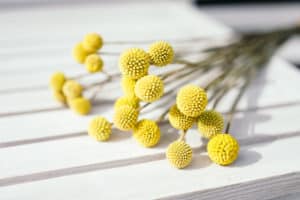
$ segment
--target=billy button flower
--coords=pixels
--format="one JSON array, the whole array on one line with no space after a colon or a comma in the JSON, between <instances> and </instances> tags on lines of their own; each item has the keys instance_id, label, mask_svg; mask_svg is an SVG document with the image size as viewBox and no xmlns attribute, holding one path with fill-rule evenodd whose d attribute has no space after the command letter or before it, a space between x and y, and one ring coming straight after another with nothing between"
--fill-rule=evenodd
<instances>
[{"instance_id":1,"label":"billy button flower","mask_svg":"<svg viewBox=\"0 0 300 200\"><path fill-rule=\"evenodd\" d=\"M239 145L236 139L232 136L228 134L217 134L216 136L212 137L208 143L207 148L208 155L211 160L217 164L222 165L228 165L232 163L237 159L239 151Z\"/></svg>"},{"instance_id":2,"label":"billy button flower","mask_svg":"<svg viewBox=\"0 0 300 200\"><path fill-rule=\"evenodd\" d=\"M156 122L146 119L144 119L139 121L133 130L133 136L142 146L147 147L152 147L156 145L157 145L160 140L161 132L160 134L160 129Z\"/></svg>"},{"instance_id":3,"label":"billy button flower","mask_svg":"<svg viewBox=\"0 0 300 200\"><path fill-rule=\"evenodd\" d=\"M113 119L114 125L119 129L125 131L132 130L135 126L137 124L138 114L139 114L137 110L137 109L127 105L123 106L121 106L115 109L115 111Z\"/></svg>"},{"instance_id":4,"label":"billy button flower","mask_svg":"<svg viewBox=\"0 0 300 200\"><path fill-rule=\"evenodd\" d=\"M191 128L195 120L195 118L191 117L185 115L180 112L176 105L173 105L170 109L168 115L169 121L172 126L176 129L181 130L187 130Z\"/></svg>"},{"instance_id":5,"label":"billy button flower","mask_svg":"<svg viewBox=\"0 0 300 200\"><path fill-rule=\"evenodd\" d=\"M130 106L136 109L140 108L139 107L139 99L136 97L127 96L123 96L119 98L115 101L114 108L114 109L118 109L119 107L127 105L128 106Z\"/></svg>"},{"instance_id":6,"label":"billy button flower","mask_svg":"<svg viewBox=\"0 0 300 200\"><path fill-rule=\"evenodd\" d=\"M57 72L53 74L52 75L50 78L50 82L49 84L51 89L55 91L62 91L63 86L66 80L66 78L64 74L65 73L59 72Z\"/></svg>"},{"instance_id":7,"label":"billy button flower","mask_svg":"<svg viewBox=\"0 0 300 200\"><path fill-rule=\"evenodd\" d=\"M137 97L141 100L145 102L149 102L149 103L157 100L163 95L164 89L164 85L162 80L158 76L152 75L148 75L144 77L143 77L136 82L135 88L134 90Z\"/></svg>"},{"instance_id":8,"label":"billy button flower","mask_svg":"<svg viewBox=\"0 0 300 200\"><path fill-rule=\"evenodd\" d=\"M103 61L101 57L97 54L90 54L92 55L88 55L85 60L85 66L86 70L90 73L94 73L99 72L103 70Z\"/></svg>"},{"instance_id":9,"label":"billy button flower","mask_svg":"<svg viewBox=\"0 0 300 200\"><path fill-rule=\"evenodd\" d=\"M79 43L77 43L73 49L72 52L73 57L75 60L76 61L81 64L83 64L84 63L86 58L86 57L91 53L87 51L83 46L81 42Z\"/></svg>"},{"instance_id":10,"label":"billy button flower","mask_svg":"<svg viewBox=\"0 0 300 200\"><path fill-rule=\"evenodd\" d=\"M222 132L224 127L224 122L223 118L221 114L213 110L208 110L210 111L205 111L202 113L201 114L198 119L198 130L202 135L204 137L209 139L218 134Z\"/></svg>"},{"instance_id":11,"label":"billy button flower","mask_svg":"<svg viewBox=\"0 0 300 200\"><path fill-rule=\"evenodd\" d=\"M152 44L149 49L149 53L151 61L152 64L160 67L165 66L169 64L173 61L174 56L174 52L172 46L167 42L163 41L159 41Z\"/></svg>"},{"instance_id":12,"label":"billy button flower","mask_svg":"<svg viewBox=\"0 0 300 200\"><path fill-rule=\"evenodd\" d=\"M74 80L67 80L63 86L63 92L65 96L69 99L74 99L72 98L80 97L82 94L83 87L78 82Z\"/></svg>"},{"instance_id":13,"label":"billy button flower","mask_svg":"<svg viewBox=\"0 0 300 200\"><path fill-rule=\"evenodd\" d=\"M63 93L62 91L57 91L53 90L53 98L57 101L61 103L66 104L67 103L67 99Z\"/></svg>"},{"instance_id":14,"label":"billy button flower","mask_svg":"<svg viewBox=\"0 0 300 200\"><path fill-rule=\"evenodd\" d=\"M187 85L183 87L179 90L179 91L176 98L176 104L178 108L184 115L192 117L197 117L204 111L207 104L207 96L205 91L201 88L197 86L193 85Z\"/></svg>"},{"instance_id":15,"label":"billy button flower","mask_svg":"<svg viewBox=\"0 0 300 200\"><path fill-rule=\"evenodd\" d=\"M88 134L92 137L98 141L106 141L110 138L112 130L112 123L109 122L106 118L99 116L95 117L90 121L88 128Z\"/></svg>"},{"instance_id":16,"label":"billy button flower","mask_svg":"<svg viewBox=\"0 0 300 200\"><path fill-rule=\"evenodd\" d=\"M83 48L90 53L94 53L98 51L103 45L103 40L101 36L99 34L95 33L89 33L85 35L83 40L82 43Z\"/></svg>"},{"instance_id":17,"label":"billy button flower","mask_svg":"<svg viewBox=\"0 0 300 200\"><path fill-rule=\"evenodd\" d=\"M186 132L182 132L182 133L179 139L176 141L170 144L167 149L166 156L171 165L179 169L185 168L186 167L191 163L192 159L192 149L184 140L184 139Z\"/></svg>"},{"instance_id":18,"label":"billy button flower","mask_svg":"<svg viewBox=\"0 0 300 200\"><path fill-rule=\"evenodd\" d=\"M83 97L77 97L69 100L69 105L71 109L72 110L76 113L82 115L86 115L90 112L91 108L91 104L89 100Z\"/></svg>"},{"instance_id":19,"label":"billy button flower","mask_svg":"<svg viewBox=\"0 0 300 200\"><path fill-rule=\"evenodd\" d=\"M134 94L134 90L136 83L136 79L132 79L131 77L127 76L122 76L121 82L121 86L122 90L125 95L125 96L136 97L135 92Z\"/></svg>"},{"instance_id":20,"label":"billy button flower","mask_svg":"<svg viewBox=\"0 0 300 200\"><path fill-rule=\"evenodd\" d=\"M130 77L134 79L138 79L148 74L148 69L150 65L150 60L149 56L143 49L137 48L130 48L122 53L120 57L119 64L120 70L122 74Z\"/></svg>"}]
</instances>

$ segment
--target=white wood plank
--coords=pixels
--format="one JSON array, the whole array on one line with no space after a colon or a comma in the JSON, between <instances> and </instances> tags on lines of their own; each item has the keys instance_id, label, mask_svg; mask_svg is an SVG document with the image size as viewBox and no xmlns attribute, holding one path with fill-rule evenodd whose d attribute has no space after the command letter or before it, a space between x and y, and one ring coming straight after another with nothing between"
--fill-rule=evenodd
<instances>
[{"instance_id":1,"label":"white wood plank","mask_svg":"<svg viewBox=\"0 0 300 200\"><path fill-rule=\"evenodd\" d=\"M98 143L88 137L84 129L78 137L47 142L43 142L29 145L0 149L0 157L6 157L5 161L0 166L0 178L24 175L33 173L79 166L83 166L98 163L107 163L124 159L129 159L142 156L146 156L164 152L168 144L172 141L176 139L178 135L176 131L168 126L162 126L162 132L163 136L161 140L161 144L157 147L152 149L146 149L139 146L134 140L130 138L130 133L119 132L115 130L111 142ZM238 113L233 122L231 133L240 139L250 140L247 142L256 142L273 140L287 137L300 136L300 124L295 120L286 121L285 118L297 118L300 111L300 105L283 108L276 108L268 110L263 110ZM188 135L187 141L194 147L198 147L202 144L198 132L194 128ZM67 123L65 119L62 124L66 127L73 123ZM86 125L82 126L82 122L78 122L81 127L85 129ZM43 127L51 127L50 125L46 125L42 124Z\"/></svg>"},{"instance_id":2,"label":"white wood plank","mask_svg":"<svg viewBox=\"0 0 300 200\"><path fill-rule=\"evenodd\" d=\"M92 199L96 197L102 199L149 199L167 197L172 195L174 200L178 194L178 199L192 199L192 197L199 199L230 199L234 200L241 199L259 199L263 200L277 197L287 193L299 191L299 176L300 160L295 158L299 153L299 147L300 137L295 138L275 141L270 143L242 148L240 154L239 160L229 167L221 167L210 163L205 153L197 153L194 157L193 164L188 168L184 170L177 170L168 165L166 160L157 161L125 167L104 170L47 180L18 185L9 186L0 188L0 196L4 199L34 198L39 199Z\"/></svg>"}]
</instances>

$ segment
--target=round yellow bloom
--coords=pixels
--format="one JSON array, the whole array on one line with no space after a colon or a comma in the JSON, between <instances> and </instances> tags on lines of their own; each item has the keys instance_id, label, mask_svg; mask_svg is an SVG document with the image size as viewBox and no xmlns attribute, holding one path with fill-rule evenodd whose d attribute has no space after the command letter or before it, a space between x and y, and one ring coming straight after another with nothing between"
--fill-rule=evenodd
<instances>
[{"instance_id":1,"label":"round yellow bloom","mask_svg":"<svg viewBox=\"0 0 300 200\"><path fill-rule=\"evenodd\" d=\"M88 52L93 53L97 52L103 45L103 40L101 36L99 34L95 33L88 33L90 34L86 34L82 43L83 46Z\"/></svg>"},{"instance_id":2,"label":"round yellow bloom","mask_svg":"<svg viewBox=\"0 0 300 200\"><path fill-rule=\"evenodd\" d=\"M143 77L136 82L135 89L135 93L137 97L141 100L145 102L152 102L159 99L163 94L164 89L164 85L162 80L158 76L152 75L148 75L144 77Z\"/></svg>"},{"instance_id":3,"label":"round yellow bloom","mask_svg":"<svg viewBox=\"0 0 300 200\"><path fill-rule=\"evenodd\" d=\"M207 97L206 93L202 88L192 85L186 85L180 89L177 95L176 102L178 109L185 115L192 117L197 117L204 111L207 104Z\"/></svg>"},{"instance_id":4,"label":"round yellow bloom","mask_svg":"<svg viewBox=\"0 0 300 200\"><path fill-rule=\"evenodd\" d=\"M78 45L77 43L73 49L72 54L74 58L77 62L82 64L84 63L86 58L89 54L89 52L83 48L82 43L78 43Z\"/></svg>"},{"instance_id":5,"label":"round yellow bloom","mask_svg":"<svg viewBox=\"0 0 300 200\"><path fill-rule=\"evenodd\" d=\"M130 77L134 79L138 79L146 75L147 75L149 66L150 66L150 59L148 54L143 50L139 48L131 48L122 53L119 60L120 70L122 74Z\"/></svg>"},{"instance_id":6,"label":"round yellow bloom","mask_svg":"<svg viewBox=\"0 0 300 200\"><path fill-rule=\"evenodd\" d=\"M121 82L121 86L123 91L125 95L125 96L136 97L135 93L134 92L134 88L136 84L136 80L131 78L127 76L122 76Z\"/></svg>"},{"instance_id":7,"label":"round yellow bloom","mask_svg":"<svg viewBox=\"0 0 300 200\"><path fill-rule=\"evenodd\" d=\"M79 97L82 95L82 91L83 89L81 85L76 81L72 80L68 80L68 82L67 80L63 86L63 92L66 97L70 99L74 98Z\"/></svg>"},{"instance_id":8,"label":"round yellow bloom","mask_svg":"<svg viewBox=\"0 0 300 200\"><path fill-rule=\"evenodd\" d=\"M174 56L174 52L172 46L167 42L163 41L159 41L152 44L149 49L149 53L151 60L152 64L153 64L156 66L165 66L169 64L173 61Z\"/></svg>"},{"instance_id":9,"label":"round yellow bloom","mask_svg":"<svg viewBox=\"0 0 300 200\"><path fill-rule=\"evenodd\" d=\"M187 166L191 163L192 159L192 150L190 146L186 143L183 141L175 141L169 145L167 149L166 156L170 163L175 167L179 169L185 168Z\"/></svg>"},{"instance_id":10,"label":"round yellow bloom","mask_svg":"<svg viewBox=\"0 0 300 200\"><path fill-rule=\"evenodd\" d=\"M124 96L119 98L115 101L114 108L115 109L116 109L120 107L125 105L130 106L136 109L140 108L139 107L139 99L135 97L132 97Z\"/></svg>"},{"instance_id":11,"label":"round yellow bloom","mask_svg":"<svg viewBox=\"0 0 300 200\"><path fill-rule=\"evenodd\" d=\"M66 97L65 96L62 92L63 91L53 91L53 96L55 100L61 103L65 104L67 101Z\"/></svg>"},{"instance_id":12,"label":"round yellow bloom","mask_svg":"<svg viewBox=\"0 0 300 200\"><path fill-rule=\"evenodd\" d=\"M121 130L126 131L133 129L137 123L138 115L138 111L132 107L130 106L122 106L115 109L114 118L113 117L114 124L117 128Z\"/></svg>"},{"instance_id":13,"label":"round yellow bloom","mask_svg":"<svg viewBox=\"0 0 300 200\"><path fill-rule=\"evenodd\" d=\"M212 137L208 143L207 147L207 151L209 156L212 161L220 165L228 165L232 163L237 159L239 150L239 145L236 139L230 135L228 134L217 134L216 136Z\"/></svg>"},{"instance_id":14,"label":"round yellow bloom","mask_svg":"<svg viewBox=\"0 0 300 200\"><path fill-rule=\"evenodd\" d=\"M102 71L103 67L103 61L99 55L95 54L90 54L92 55L87 56L85 60L85 67L88 72L93 73L97 72Z\"/></svg>"},{"instance_id":15,"label":"round yellow bloom","mask_svg":"<svg viewBox=\"0 0 300 200\"><path fill-rule=\"evenodd\" d=\"M61 91L64 84L66 80L65 75L61 72L57 72L53 74L50 79L50 86L53 90L57 91Z\"/></svg>"},{"instance_id":16,"label":"round yellow bloom","mask_svg":"<svg viewBox=\"0 0 300 200\"><path fill-rule=\"evenodd\" d=\"M133 136L142 146L147 147L152 147L156 145L160 140L160 129L156 123L156 122L146 119L144 119L139 121L133 131Z\"/></svg>"},{"instance_id":17,"label":"round yellow bloom","mask_svg":"<svg viewBox=\"0 0 300 200\"><path fill-rule=\"evenodd\" d=\"M217 134L221 133L224 127L224 123L222 115L215 111L211 110L209 111L205 111L202 113L201 114L198 119L198 129L201 134L206 138L210 139L211 138Z\"/></svg>"},{"instance_id":18,"label":"round yellow bloom","mask_svg":"<svg viewBox=\"0 0 300 200\"><path fill-rule=\"evenodd\" d=\"M176 105L173 105L170 109L168 115L170 124L175 128L179 130L187 130L192 127L193 124L195 120L195 118L186 116L187 115L182 114L179 110Z\"/></svg>"},{"instance_id":19,"label":"round yellow bloom","mask_svg":"<svg viewBox=\"0 0 300 200\"><path fill-rule=\"evenodd\" d=\"M89 100L83 97L80 97L72 99L69 101L70 108L75 112L81 115L85 115L89 113L91 109L91 104Z\"/></svg>"},{"instance_id":20,"label":"round yellow bloom","mask_svg":"<svg viewBox=\"0 0 300 200\"><path fill-rule=\"evenodd\" d=\"M106 119L103 117L99 116L92 119L89 124L88 130L88 134L92 137L96 139L98 141L105 141L109 139L111 134L112 128L112 124Z\"/></svg>"}]
</instances>

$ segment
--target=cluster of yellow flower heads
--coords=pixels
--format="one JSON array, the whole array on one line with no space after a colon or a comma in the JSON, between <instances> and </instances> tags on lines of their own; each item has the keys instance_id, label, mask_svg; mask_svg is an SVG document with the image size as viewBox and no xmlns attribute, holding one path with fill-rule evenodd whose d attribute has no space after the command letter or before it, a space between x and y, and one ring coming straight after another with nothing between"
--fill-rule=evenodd
<instances>
[{"instance_id":1,"label":"cluster of yellow flower heads","mask_svg":"<svg viewBox=\"0 0 300 200\"><path fill-rule=\"evenodd\" d=\"M224 127L224 123L222 115L214 110L206 110L207 100L206 92L201 88L195 85L187 85L182 87L177 94L176 100L176 104L171 107L168 114L169 122L174 128L182 131L185 137L186 131L192 127L195 122L197 123L198 129L201 136L209 140L207 148L209 158L214 162L220 165L228 165L235 161L238 155L239 147L238 143L234 137L228 134L222 133ZM173 166L180 169L188 166L192 160L192 149L181 136L178 140L169 145L166 153L166 157Z\"/></svg>"},{"instance_id":2,"label":"cluster of yellow flower heads","mask_svg":"<svg viewBox=\"0 0 300 200\"><path fill-rule=\"evenodd\" d=\"M161 134L160 129L156 121L148 119L139 119L140 107L141 109L140 103L143 102L144 104L153 102L160 99L163 95L164 91L164 85L163 81L159 76L148 74L149 68L152 65L162 67L172 63L174 56L174 52L172 46L168 43L163 41L159 41L152 44L147 52L140 48L129 48L120 55L119 64L119 68L122 74L121 81L121 87L124 94L115 101L114 108L113 123L107 122L109 121L102 117L97 117L90 122L88 130L90 135L100 141L107 141L111 133L111 126L112 124L118 129L122 131L132 131L133 137L138 143L145 147L153 147L159 143Z\"/></svg>"}]
</instances>

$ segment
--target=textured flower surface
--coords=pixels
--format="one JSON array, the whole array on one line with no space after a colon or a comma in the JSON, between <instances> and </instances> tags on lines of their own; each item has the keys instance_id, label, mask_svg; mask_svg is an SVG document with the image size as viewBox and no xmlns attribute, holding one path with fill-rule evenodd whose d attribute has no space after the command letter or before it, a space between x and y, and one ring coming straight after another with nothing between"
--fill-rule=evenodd
<instances>
[{"instance_id":1,"label":"textured flower surface","mask_svg":"<svg viewBox=\"0 0 300 200\"><path fill-rule=\"evenodd\" d=\"M74 98L79 97L82 95L82 91L83 89L81 85L76 81L72 80L67 80L69 81L66 81L63 87L63 92L66 97L70 99Z\"/></svg>"},{"instance_id":2,"label":"textured flower surface","mask_svg":"<svg viewBox=\"0 0 300 200\"><path fill-rule=\"evenodd\" d=\"M183 141L175 141L169 145L167 149L166 156L170 163L175 167L181 169L186 167L191 163L192 159L192 150L190 146L186 143Z\"/></svg>"},{"instance_id":3,"label":"textured flower surface","mask_svg":"<svg viewBox=\"0 0 300 200\"><path fill-rule=\"evenodd\" d=\"M53 96L55 100L61 103L65 104L67 101L65 96L62 91L53 91Z\"/></svg>"},{"instance_id":4,"label":"textured flower surface","mask_svg":"<svg viewBox=\"0 0 300 200\"><path fill-rule=\"evenodd\" d=\"M212 137L208 143L207 147L207 151L209 156L212 161L220 165L228 165L232 163L237 159L239 150L239 145L236 139L230 135L228 134L217 134L216 136Z\"/></svg>"},{"instance_id":5,"label":"textured flower surface","mask_svg":"<svg viewBox=\"0 0 300 200\"><path fill-rule=\"evenodd\" d=\"M208 110L210 111L205 111L202 113L201 114L198 119L198 131L206 138L211 138L217 134L222 133L224 126L224 122L223 118L221 114L213 110Z\"/></svg>"},{"instance_id":6,"label":"textured flower surface","mask_svg":"<svg viewBox=\"0 0 300 200\"><path fill-rule=\"evenodd\" d=\"M135 86L135 93L137 97L141 100L145 102L152 102L157 100L163 95L164 87L163 81L157 76L153 75L148 75L138 80Z\"/></svg>"},{"instance_id":7,"label":"textured flower surface","mask_svg":"<svg viewBox=\"0 0 300 200\"><path fill-rule=\"evenodd\" d=\"M114 124L117 128L121 130L126 131L133 129L137 123L138 115L138 111L134 108L130 106L121 106L116 109L115 110L114 116L113 118Z\"/></svg>"},{"instance_id":8,"label":"textured flower surface","mask_svg":"<svg viewBox=\"0 0 300 200\"><path fill-rule=\"evenodd\" d=\"M202 88L192 85L186 85L180 89L177 95L176 102L178 109L184 114L191 117L197 117L204 111L207 104L207 97L206 93Z\"/></svg>"},{"instance_id":9,"label":"textured flower surface","mask_svg":"<svg viewBox=\"0 0 300 200\"><path fill-rule=\"evenodd\" d=\"M87 56L85 62L85 67L88 72L93 73L97 72L102 71L103 67L103 61L99 55L95 54L90 54L92 55Z\"/></svg>"},{"instance_id":10,"label":"textured flower surface","mask_svg":"<svg viewBox=\"0 0 300 200\"><path fill-rule=\"evenodd\" d=\"M134 90L136 82L136 80L131 78L132 77L126 76L122 76L121 83L121 87L124 94L126 96L136 97Z\"/></svg>"},{"instance_id":11,"label":"textured flower surface","mask_svg":"<svg viewBox=\"0 0 300 200\"><path fill-rule=\"evenodd\" d=\"M96 139L98 141L105 141L109 139L111 134L112 129L112 125L108 120L103 117L99 116L97 116L90 121L88 129L88 134L92 137Z\"/></svg>"},{"instance_id":12,"label":"textured flower surface","mask_svg":"<svg viewBox=\"0 0 300 200\"><path fill-rule=\"evenodd\" d=\"M148 70L150 65L150 60L149 56L143 49L137 48L131 48L122 53L120 57L119 64L121 73L134 79L138 79L148 74Z\"/></svg>"},{"instance_id":13,"label":"textured flower surface","mask_svg":"<svg viewBox=\"0 0 300 200\"><path fill-rule=\"evenodd\" d=\"M119 98L115 101L114 108L114 109L118 109L119 107L127 105L128 106L130 106L136 109L140 108L139 107L139 99L135 97L125 96Z\"/></svg>"},{"instance_id":14,"label":"textured flower surface","mask_svg":"<svg viewBox=\"0 0 300 200\"><path fill-rule=\"evenodd\" d=\"M146 119L144 119L139 121L133 131L133 135L134 137L142 146L147 147L152 147L156 145L160 140L160 129L156 123L156 122Z\"/></svg>"},{"instance_id":15,"label":"textured flower surface","mask_svg":"<svg viewBox=\"0 0 300 200\"><path fill-rule=\"evenodd\" d=\"M91 109L91 104L89 100L83 97L80 97L72 99L69 101L70 108L76 113L81 115L85 115L89 113Z\"/></svg>"},{"instance_id":16,"label":"textured flower surface","mask_svg":"<svg viewBox=\"0 0 300 200\"><path fill-rule=\"evenodd\" d=\"M79 44L76 44L72 51L72 54L74 58L77 62L82 64L84 63L86 58L89 54L89 52L83 48L82 43L77 43Z\"/></svg>"},{"instance_id":17,"label":"textured flower surface","mask_svg":"<svg viewBox=\"0 0 300 200\"><path fill-rule=\"evenodd\" d=\"M103 45L103 40L101 36L99 34L95 33L88 33L90 34L86 34L83 40L82 44L84 49L90 53L94 53L98 51Z\"/></svg>"},{"instance_id":18,"label":"textured flower surface","mask_svg":"<svg viewBox=\"0 0 300 200\"><path fill-rule=\"evenodd\" d=\"M50 79L50 88L51 88L56 91L62 91L62 88L66 80L64 73L60 72L57 72L53 74Z\"/></svg>"},{"instance_id":19,"label":"textured flower surface","mask_svg":"<svg viewBox=\"0 0 300 200\"><path fill-rule=\"evenodd\" d=\"M187 130L192 127L193 124L195 120L195 118L191 117L185 115L180 112L176 105L173 105L170 109L168 115L169 121L171 125L175 128L179 130Z\"/></svg>"},{"instance_id":20,"label":"textured flower surface","mask_svg":"<svg viewBox=\"0 0 300 200\"><path fill-rule=\"evenodd\" d=\"M149 53L151 61L152 64L156 66L165 66L169 64L173 61L174 56L174 52L172 46L167 42L163 41L159 41L152 44L149 49Z\"/></svg>"}]
</instances>

